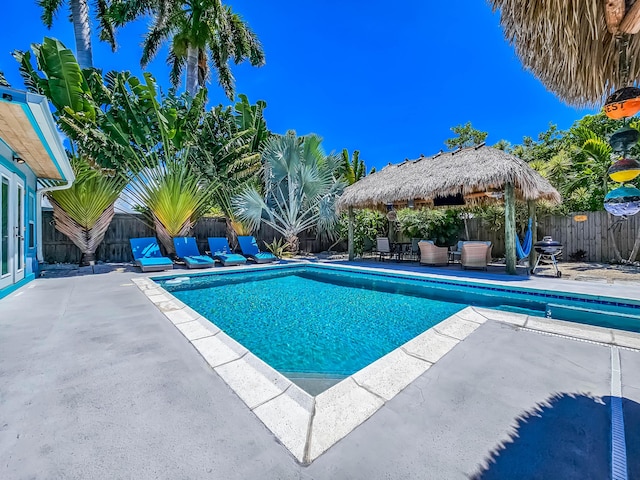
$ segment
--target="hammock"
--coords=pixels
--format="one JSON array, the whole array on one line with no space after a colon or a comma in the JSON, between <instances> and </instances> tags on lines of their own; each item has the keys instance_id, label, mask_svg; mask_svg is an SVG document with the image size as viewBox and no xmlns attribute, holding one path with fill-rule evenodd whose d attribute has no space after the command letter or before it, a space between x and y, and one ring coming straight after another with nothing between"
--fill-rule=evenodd
<instances>
[{"instance_id":1,"label":"hammock","mask_svg":"<svg viewBox=\"0 0 640 480\"><path fill-rule=\"evenodd\" d=\"M516 235L516 252L519 259L522 259L529 256L532 246L532 220L530 217L528 224L528 228L525 235L522 245Z\"/></svg>"}]
</instances>

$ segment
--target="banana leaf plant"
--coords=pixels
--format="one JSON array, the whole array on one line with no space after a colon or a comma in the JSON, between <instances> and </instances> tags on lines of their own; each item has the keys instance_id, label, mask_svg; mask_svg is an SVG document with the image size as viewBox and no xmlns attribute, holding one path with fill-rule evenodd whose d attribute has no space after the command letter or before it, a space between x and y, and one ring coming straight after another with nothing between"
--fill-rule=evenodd
<instances>
[{"instance_id":1,"label":"banana leaf plant","mask_svg":"<svg viewBox=\"0 0 640 480\"><path fill-rule=\"evenodd\" d=\"M68 237L80 250L82 254L80 265L88 265L95 261L95 252L103 239L114 215L114 205L121 193L126 183L126 178L111 171L103 171L95 169L84 158L74 157L70 160L77 179L69 189L52 191L46 194L53 208L53 215L56 229Z\"/></svg>"}]
</instances>

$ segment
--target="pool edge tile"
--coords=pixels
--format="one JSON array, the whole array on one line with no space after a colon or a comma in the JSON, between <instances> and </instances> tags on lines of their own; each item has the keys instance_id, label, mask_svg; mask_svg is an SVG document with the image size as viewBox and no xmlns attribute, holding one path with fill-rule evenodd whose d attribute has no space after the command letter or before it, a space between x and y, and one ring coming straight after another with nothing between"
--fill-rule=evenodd
<instances>
[{"instance_id":1,"label":"pool edge tile","mask_svg":"<svg viewBox=\"0 0 640 480\"><path fill-rule=\"evenodd\" d=\"M267 365L254 355L249 352L244 356L231 362L226 363L214 368L218 374L244 402L251 410L279 396L289 388L292 382L278 372Z\"/></svg>"},{"instance_id":2,"label":"pool edge tile","mask_svg":"<svg viewBox=\"0 0 640 480\"><path fill-rule=\"evenodd\" d=\"M360 386L351 378L348 378L315 397L315 412L312 424L306 461L313 461L360 425L384 405L383 399L373 394Z\"/></svg>"},{"instance_id":3,"label":"pool edge tile","mask_svg":"<svg viewBox=\"0 0 640 480\"><path fill-rule=\"evenodd\" d=\"M463 340L480 326L478 323L469 321L453 315L432 327L436 332L459 340Z\"/></svg>"},{"instance_id":4,"label":"pool edge tile","mask_svg":"<svg viewBox=\"0 0 640 480\"><path fill-rule=\"evenodd\" d=\"M221 332L219 334L191 341L192 344L213 369L221 365L239 359L248 351L242 347L240 350L236 347L227 343L223 337L225 333Z\"/></svg>"},{"instance_id":5,"label":"pool edge tile","mask_svg":"<svg viewBox=\"0 0 640 480\"><path fill-rule=\"evenodd\" d=\"M433 364L437 362L456 346L461 340L440 334L436 330L432 328L415 338L407 342L400 348L409 354L419 357Z\"/></svg>"},{"instance_id":6,"label":"pool edge tile","mask_svg":"<svg viewBox=\"0 0 640 480\"><path fill-rule=\"evenodd\" d=\"M359 386L382 398L386 401L390 400L403 390L431 367L432 363L408 354L401 349L396 349L355 373L351 377Z\"/></svg>"}]
</instances>

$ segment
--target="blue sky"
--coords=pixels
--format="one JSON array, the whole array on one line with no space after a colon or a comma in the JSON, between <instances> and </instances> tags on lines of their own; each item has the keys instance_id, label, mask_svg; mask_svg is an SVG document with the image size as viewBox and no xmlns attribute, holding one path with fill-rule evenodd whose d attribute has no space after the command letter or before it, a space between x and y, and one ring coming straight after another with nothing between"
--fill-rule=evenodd
<instances>
[{"instance_id":1,"label":"blue sky","mask_svg":"<svg viewBox=\"0 0 640 480\"><path fill-rule=\"evenodd\" d=\"M410 0L394 3L372 0L273 0L266 2L235 0L226 2L247 21L263 43L267 64L259 69L244 65L234 67L238 93L246 93L252 102L262 98L268 105L265 114L269 128L278 134L292 128L299 134L316 133L323 137L325 150L358 149L369 168L435 153L445 147L443 141L452 136L451 127L469 121L477 128L489 132L488 144L503 139L519 144L524 136L536 136L552 122L564 129L590 111L568 107L550 93L529 73L524 71L510 46L504 41L498 20L484 0L468 1L454 9L445 3ZM4 22L0 34L0 67L14 87L22 85L11 50L27 49L31 42L40 42L45 35L57 37L72 49L75 45L66 7L62 9L50 32L40 23L40 10L33 0L20 0L3 5ZM105 70L129 70L139 75L140 42L148 24L145 19L118 31L119 50L114 53L94 35L94 65ZM148 67L162 86L169 87L164 49ZM220 87L213 83L209 88L210 104L229 104Z\"/></svg>"}]
</instances>

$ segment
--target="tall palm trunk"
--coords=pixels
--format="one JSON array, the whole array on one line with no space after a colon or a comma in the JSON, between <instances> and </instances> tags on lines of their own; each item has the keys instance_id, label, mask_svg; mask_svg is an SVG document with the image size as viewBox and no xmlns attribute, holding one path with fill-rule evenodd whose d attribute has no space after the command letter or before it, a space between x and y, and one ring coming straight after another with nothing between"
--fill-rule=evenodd
<instances>
[{"instance_id":1,"label":"tall palm trunk","mask_svg":"<svg viewBox=\"0 0 640 480\"><path fill-rule=\"evenodd\" d=\"M71 13L76 44L76 54L78 63L82 69L93 67L91 40L91 34L89 12L89 8L87 0L70 0Z\"/></svg>"},{"instance_id":2,"label":"tall palm trunk","mask_svg":"<svg viewBox=\"0 0 640 480\"><path fill-rule=\"evenodd\" d=\"M186 91L189 95L193 96L197 93L198 85L198 49L190 45L187 52L186 79Z\"/></svg>"}]
</instances>

